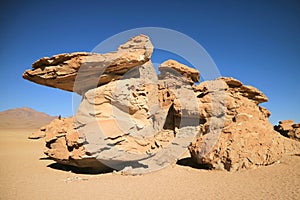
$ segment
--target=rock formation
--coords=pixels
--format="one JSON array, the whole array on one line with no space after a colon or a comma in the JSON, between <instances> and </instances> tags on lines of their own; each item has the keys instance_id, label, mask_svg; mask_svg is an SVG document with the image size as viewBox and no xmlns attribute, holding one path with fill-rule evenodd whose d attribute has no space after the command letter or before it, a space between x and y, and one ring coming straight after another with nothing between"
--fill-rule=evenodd
<instances>
[{"instance_id":1,"label":"rock formation","mask_svg":"<svg viewBox=\"0 0 300 200\"><path fill-rule=\"evenodd\" d=\"M293 120L281 120L278 125L274 126L274 130L275 130L280 133L280 134L284 136L295 140L300 141L300 123L296 124L295 125Z\"/></svg>"},{"instance_id":2,"label":"rock formation","mask_svg":"<svg viewBox=\"0 0 300 200\"><path fill-rule=\"evenodd\" d=\"M157 79L156 73L150 61L143 65L134 69L128 73L120 80L111 82L90 90L83 95L82 101L74 118L74 122L70 119L55 120L48 126L44 128L46 135L46 148L45 153L50 157L60 163L81 167L100 168L99 156L105 157L106 151L99 152L99 148L105 149L109 147L111 152L115 151L113 147L119 151L114 153L114 158L126 162L134 160L138 157L142 158L154 154L168 145L173 141L175 133L175 112L178 120L182 114L187 116L188 110L192 113L198 108L193 105L189 107L187 105L182 109L183 113L178 112L181 107L180 102L176 101L176 92L174 87L182 87L185 96L194 95L190 82L186 82L185 77L180 83L180 74L171 69L163 74L164 79ZM107 160L102 160L103 164L110 165L108 157ZM72 142L68 142L70 137L73 138ZM176 132L180 131L178 125ZM177 158L171 162L175 163Z\"/></svg>"},{"instance_id":3,"label":"rock formation","mask_svg":"<svg viewBox=\"0 0 300 200\"><path fill-rule=\"evenodd\" d=\"M300 151L300 143L284 138L274 130L268 119L270 112L257 104L269 100L262 92L251 86L244 85L236 79L223 77L215 80L202 82L198 85L193 84L200 81L200 74L197 70L170 59L159 66L160 74L157 76L150 60L153 48L148 36L138 35L119 47L117 52L102 54L79 53L63 54L49 58L42 58L33 64L33 69L24 72L23 77L37 83L70 91L76 92L82 95L82 101L75 116L71 118L54 120L47 126L41 129L39 133L45 134L46 146L45 153L51 158L60 163L87 168L102 169L104 165L120 170L126 170L130 173L136 173L131 169L148 168L159 168L171 163L175 163L183 151L189 149L192 157L198 164L206 164L212 168L233 171L271 164L277 161L285 153L294 153Z\"/></svg>"},{"instance_id":4,"label":"rock formation","mask_svg":"<svg viewBox=\"0 0 300 200\"><path fill-rule=\"evenodd\" d=\"M117 52L102 54L79 52L67 54L60 54L50 58L46 57L40 59L33 63L31 70L26 70L23 74L23 78L36 83L68 91L73 91L81 94L92 88L102 85L114 80L121 78L126 72L135 67L143 64L150 60L153 51L153 47L148 37L144 35L140 35L130 39L130 40L118 48Z\"/></svg>"},{"instance_id":5,"label":"rock formation","mask_svg":"<svg viewBox=\"0 0 300 200\"><path fill-rule=\"evenodd\" d=\"M83 168L83 169L87 168L91 172L97 172L106 171L110 169L101 163L97 160L86 155L85 149L83 145L83 140L79 138L78 132L76 131L73 117L68 117L70 118L55 119L49 124L41 128L38 133L45 138L46 143L44 153L51 158L59 163L73 166Z\"/></svg>"},{"instance_id":6,"label":"rock formation","mask_svg":"<svg viewBox=\"0 0 300 200\"><path fill-rule=\"evenodd\" d=\"M230 171L236 171L242 169L254 168L258 166L268 165L278 161L283 154L289 152L299 152L300 144L287 139L283 137L273 130L273 128L268 119L270 112L266 109L257 105L268 100L264 94L254 87L244 85L236 79L223 77L212 81L206 81L195 87L195 92L198 97L200 107L199 110L201 118L200 123L201 130L200 135L191 145L189 149L193 159L200 164L206 164L215 169L224 169Z\"/></svg>"}]
</instances>

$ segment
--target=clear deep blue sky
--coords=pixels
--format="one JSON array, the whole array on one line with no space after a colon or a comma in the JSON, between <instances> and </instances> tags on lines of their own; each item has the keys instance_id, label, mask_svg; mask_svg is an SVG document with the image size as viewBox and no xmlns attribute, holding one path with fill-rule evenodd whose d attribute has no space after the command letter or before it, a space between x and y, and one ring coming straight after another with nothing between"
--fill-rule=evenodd
<instances>
[{"instance_id":1,"label":"clear deep blue sky","mask_svg":"<svg viewBox=\"0 0 300 200\"><path fill-rule=\"evenodd\" d=\"M0 53L1 67L0 80L1 90L0 111L13 108L26 106L53 115L60 115L67 116L72 115L72 93L60 90L38 85L22 79L23 70L29 69L34 61L42 57L66 52L83 51L90 51L100 42L115 34L129 29L148 26L169 28L184 33L199 42L207 51L215 62L222 76L232 76L247 84L257 87L269 97L269 102L262 104L272 112L270 120L273 124L282 119L292 119L300 123L300 92L299 88L300 68L300 0L271 0L245 1L241 0L231 1L226 0L214 1L154 1L113 1L57 1L15 1L1 1L0 14Z\"/></svg>"}]
</instances>

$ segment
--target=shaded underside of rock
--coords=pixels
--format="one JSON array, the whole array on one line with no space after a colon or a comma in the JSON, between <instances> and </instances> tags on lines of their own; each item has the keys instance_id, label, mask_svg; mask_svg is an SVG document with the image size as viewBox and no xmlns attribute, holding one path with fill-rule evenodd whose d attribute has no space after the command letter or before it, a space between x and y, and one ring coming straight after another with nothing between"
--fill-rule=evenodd
<instances>
[{"instance_id":1,"label":"shaded underside of rock","mask_svg":"<svg viewBox=\"0 0 300 200\"><path fill-rule=\"evenodd\" d=\"M117 52L102 54L79 52L67 54L61 54L48 58L49 57L42 58L35 62L30 70L26 70L23 74L23 78L36 83L68 91L73 91L81 94L90 89L107 83L113 80L119 79L124 74L131 69L135 67L143 64L150 60L153 51L153 47L148 36L143 35L139 35L132 38L127 42L119 47Z\"/></svg>"}]
</instances>

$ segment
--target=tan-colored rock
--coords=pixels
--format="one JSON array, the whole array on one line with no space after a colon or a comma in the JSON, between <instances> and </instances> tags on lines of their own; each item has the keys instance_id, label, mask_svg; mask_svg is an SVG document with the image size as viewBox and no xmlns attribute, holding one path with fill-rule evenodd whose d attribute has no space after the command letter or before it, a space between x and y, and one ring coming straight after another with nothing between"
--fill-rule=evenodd
<instances>
[{"instance_id":1,"label":"tan-colored rock","mask_svg":"<svg viewBox=\"0 0 300 200\"><path fill-rule=\"evenodd\" d=\"M61 160L78 159L82 158L85 153L82 143L79 139L79 135L75 129L73 116L69 118L55 119L49 124L45 127L43 132L47 136L45 137L46 145L45 154L52 158L56 160Z\"/></svg>"},{"instance_id":2,"label":"tan-colored rock","mask_svg":"<svg viewBox=\"0 0 300 200\"><path fill-rule=\"evenodd\" d=\"M300 128L300 123L296 124L293 124L292 127L295 128Z\"/></svg>"},{"instance_id":3,"label":"tan-colored rock","mask_svg":"<svg viewBox=\"0 0 300 200\"><path fill-rule=\"evenodd\" d=\"M254 168L260 166L269 165L279 160L284 153L300 153L300 143L295 142L285 138L273 130L272 126L268 120L270 113L264 108L257 105L267 100L266 96L256 88L249 86L245 86L239 81L232 78L221 78L216 80L204 82L194 88L199 100L199 110L201 118L200 123L201 130L200 135L191 145L189 149L192 156L197 163L209 165L211 168L232 171Z\"/></svg>"},{"instance_id":4,"label":"tan-colored rock","mask_svg":"<svg viewBox=\"0 0 300 200\"><path fill-rule=\"evenodd\" d=\"M295 140L300 141L300 123L296 124L295 125L293 120L281 120L278 125L274 126L274 130L275 130L280 133L280 134L284 136Z\"/></svg>"},{"instance_id":5,"label":"tan-colored rock","mask_svg":"<svg viewBox=\"0 0 300 200\"><path fill-rule=\"evenodd\" d=\"M46 154L58 162L79 167L86 167L102 169L108 160L99 161L99 156L105 157L107 152L99 150L99 142L106 141L103 145L109 145L115 159L121 161L136 157L138 155L143 156L157 152L167 147L180 131L186 131L179 126L181 117L186 114L191 119L195 116L192 111L198 109L187 106L181 106L177 101L178 93L171 89L174 83L179 83L176 79L172 81L158 80L158 84L153 84L152 80L141 83L141 79L135 77L131 78L127 78L92 89L85 93L83 100L75 117L75 125L71 119L54 120L50 127L46 127ZM284 138L272 130L272 125L268 122L269 112L264 108L257 106L258 102L262 99L245 94L242 85L238 86L238 81L231 80L234 84L228 85L225 78L204 82L194 88L194 97L198 97L198 107L200 115L200 123L191 125L199 128L199 135L189 148L193 158L200 164L207 164L213 168L232 171L253 168L274 163L285 153L294 152L299 152L300 147L298 143ZM150 74L151 62L139 67L140 74ZM150 108L157 103L160 105L160 109ZM149 116L154 116L155 121ZM243 92L239 92L239 86ZM184 91L184 86L180 89Z\"/></svg>"},{"instance_id":6,"label":"tan-colored rock","mask_svg":"<svg viewBox=\"0 0 300 200\"><path fill-rule=\"evenodd\" d=\"M45 127L41 127L38 131L34 132L28 136L28 139L37 139L44 138L46 135L45 130L47 129Z\"/></svg>"},{"instance_id":7,"label":"tan-colored rock","mask_svg":"<svg viewBox=\"0 0 300 200\"><path fill-rule=\"evenodd\" d=\"M223 80L233 91L234 92L238 92L240 95L245 97L257 103L255 104L257 104L269 101L265 94L260 91L256 88L252 86L244 85L239 81L231 77L222 77L218 79L221 80Z\"/></svg>"},{"instance_id":8,"label":"tan-colored rock","mask_svg":"<svg viewBox=\"0 0 300 200\"><path fill-rule=\"evenodd\" d=\"M160 74L158 75L159 81L159 98L163 108L166 107L168 111L171 104L174 114L174 120L171 124L173 123L172 127L178 127L180 126L179 122L181 121L181 126L189 124L189 125L194 124L193 126L197 126L199 122L195 123L199 117L198 104L193 88L194 82L198 82L200 78L200 72L193 68L191 68L176 61L172 60L168 60L161 64L159 67ZM188 122L184 121L187 120Z\"/></svg>"},{"instance_id":9,"label":"tan-colored rock","mask_svg":"<svg viewBox=\"0 0 300 200\"><path fill-rule=\"evenodd\" d=\"M279 122L279 124L280 128L284 131L289 131L294 128L292 127L294 123L294 121L292 120L283 120Z\"/></svg>"},{"instance_id":10,"label":"tan-colored rock","mask_svg":"<svg viewBox=\"0 0 300 200\"><path fill-rule=\"evenodd\" d=\"M132 38L127 42L119 47L117 52L114 52L103 54L90 53L80 52L68 54L60 54L50 58L46 57L40 59L33 64L31 70L26 70L23 74L23 78L36 83L68 91L73 91L81 94L90 89L107 83L113 80L119 79L124 74L134 67L141 65L149 61L153 51L153 47L148 37L144 35L139 35Z\"/></svg>"},{"instance_id":11,"label":"tan-colored rock","mask_svg":"<svg viewBox=\"0 0 300 200\"><path fill-rule=\"evenodd\" d=\"M187 106L175 99L183 96L191 100L192 96L196 100L194 93L190 85L183 80L181 76L170 76L164 80L161 76L159 81L151 62L148 62L126 73L120 80L111 82L93 89L88 90L83 96L82 101L74 118L75 124L70 120L63 119L63 122L57 121L49 126L52 128L46 128L47 132L46 137L46 148L45 153L50 157L60 163L82 167L90 167L97 166L95 160L101 160L101 163L109 165L108 161L113 154L115 160L127 162L153 154L157 152L170 144L175 136L175 128L176 120L179 121L181 116L188 118L191 113L198 108L196 104L191 104L191 106ZM140 161L144 164L151 165L145 161ZM176 132L180 132L178 124ZM175 163L176 159L171 162ZM110 148L109 152L106 148Z\"/></svg>"},{"instance_id":12,"label":"tan-colored rock","mask_svg":"<svg viewBox=\"0 0 300 200\"><path fill-rule=\"evenodd\" d=\"M168 137L162 137L163 129L170 104L164 105L164 109L157 107L160 105L158 97L158 84L155 71L151 63L152 62L148 62L136 69L140 77L124 77L120 80L92 89L85 93L77 113L75 117L78 128L78 132L84 134L88 141L94 140L94 136L101 138L109 144L113 144L117 145L118 149L122 151L146 155L157 150L155 143L165 144L171 141L173 134L166 135ZM94 146L90 144L85 147L90 155L100 154L100 151L93 152ZM126 159L119 157L118 160Z\"/></svg>"},{"instance_id":13,"label":"tan-colored rock","mask_svg":"<svg viewBox=\"0 0 300 200\"><path fill-rule=\"evenodd\" d=\"M255 87L243 85L239 80L224 77L211 81L206 81L198 85L193 84L200 81L200 73L196 70L170 59L159 66L161 73L157 76L150 60L153 48L148 36L138 35L119 47L117 52L102 54L78 53L57 55L51 58L43 58L33 64L33 69L25 72L23 76L33 82L82 94L82 101L74 118L58 119L53 121L39 132L45 134L46 145L45 154L60 163L79 167L101 169L106 165L129 173L135 169L144 168L163 167L167 163L175 163L178 158L178 149L182 148L186 150L191 141L189 148L192 157L198 164L208 164L211 168L232 171L248 169L271 164L279 160L282 155L288 153L300 153L300 143L283 137L274 130L268 119L270 112L265 108L258 106L259 103L269 101L267 97ZM289 124L287 129L283 124L284 130L299 130L299 124ZM198 135L192 142L194 134Z\"/></svg>"},{"instance_id":14,"label":"tan-colored rock","mask_svg":"<svg viewBox=\"0 0 300 200\"><path fill-rule=\"evenodd\" d=\"M171 72L175 70L177 72L183 76L190 84L194 84L194 82L199 82L200 80L200 75L199 71L193 68L191 68L174 60L168 60L164 62L159 66L159 69L162 74L163 74L167 72Z\"/></svg>"},{"instance_id":15,"label":"tan-colored rock","mask_svg":"<svg viewBox=\"0 0 300 200\"><path fill-rule=\"evenodd\" d=\"M95 172L108 170L107 166L105 166L101 163L95 158L87 155L85 149L83 145L84 139L80 138L78 132L76 131L73 116L68 118L56 119L46 126L41 128L41 132L46 135L45 140L46 144L45 146L44 153L51 158L57 162L63 164L70 165L83 168L87 168L91 169L90 172L95 171Z\"/></svg>"}]
</instances>

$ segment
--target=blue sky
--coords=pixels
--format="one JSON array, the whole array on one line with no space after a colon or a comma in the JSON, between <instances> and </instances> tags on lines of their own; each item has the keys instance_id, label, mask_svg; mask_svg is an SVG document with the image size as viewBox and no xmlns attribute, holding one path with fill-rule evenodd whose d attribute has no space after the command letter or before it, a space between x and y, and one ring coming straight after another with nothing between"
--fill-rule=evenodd
<instances>
[{"instance_id":1,"label":"blue sky","mask_svg":"<svg viewBox=\"0 0 300 200\"><path fill-rule=\"evenodd\" d=\"M39 85L23 80L21 76L24 70L29 69L34 61L42 57L66 52L85 51L91 51L97 44L111 36L129 29L143 27L162 27L176 30L189 36L201 44L214 60L222 76L232 76L247 84L257 87L269 97L269 102L262 105L268 108L272 114L270 119L273 124L282 119L292 119L300 123L300 92L299 88L300 68L300 1L292 0L272 0L248 1L240 0L232 1L228 0L218 1L123 1L57 1L12 1L1 2L0 15L0 57L1 65L0 82L1 88L0 111L13 108L26 106L53 115L60 115L67 116L72 115L72 93Z\"/></svg>"}]
</instances>

